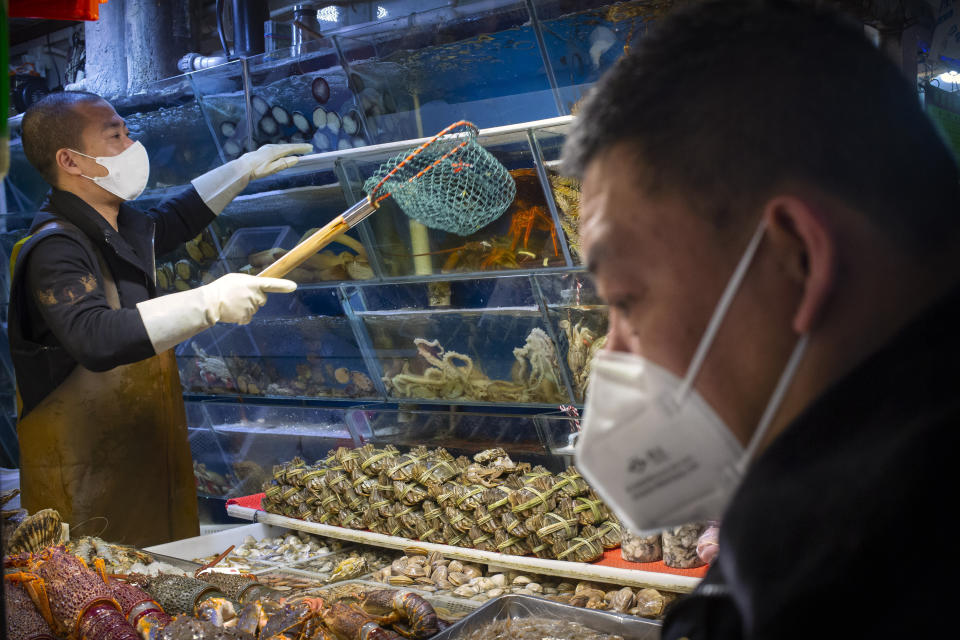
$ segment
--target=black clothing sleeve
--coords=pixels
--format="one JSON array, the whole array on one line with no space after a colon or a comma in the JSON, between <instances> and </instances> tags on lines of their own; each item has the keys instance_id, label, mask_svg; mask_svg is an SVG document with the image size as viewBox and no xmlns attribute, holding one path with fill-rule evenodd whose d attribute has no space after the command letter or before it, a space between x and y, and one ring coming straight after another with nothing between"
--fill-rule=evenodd
<instances>
[{"instance_id":1,"label":"black clothing sleeve","mask_svg":"<svg viewBox=\"0 0 960 640\"><path fill-rule=\"evenodd\" d=\"M179 194L166 199L155 207L143 212L155 222L155 238L154 251L156 256L162 256L174 250L180 245L196 236L215 219L215 215L203 201L195 188L191 187Z\"/></svg>"},{"instance_id":2,"label":"black clothing sleeve","mask_svg":"<svg viewBox=\"0 0 960 640\"><path fill-rule=\"evenodd\" d=\"M105 371L120 365L136 362L156 355L137 308L113 309L109 307L99 275L100 270L80 243L64 235L55 235L41 240L27 257L25 277L29 293L43 321L32 324L43 328L44 335L32 336L40 344L52 344L54 338L81 365L93 371Z\"/></svg>"}]
</instances>

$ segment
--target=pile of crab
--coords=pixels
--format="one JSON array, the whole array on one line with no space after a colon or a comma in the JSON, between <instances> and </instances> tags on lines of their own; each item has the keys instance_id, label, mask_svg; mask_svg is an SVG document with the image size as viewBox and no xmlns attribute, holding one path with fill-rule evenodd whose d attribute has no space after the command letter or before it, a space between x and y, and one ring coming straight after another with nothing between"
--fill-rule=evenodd
<instances>
[{"instance_id":1,"label":"pile of crab","mask_svg":"<svg viewBox=\"0 0 960 640\"><path fill-rule=\"evenodd\" d=\"M445 626L429 603L417 594L402 590L382 589L356 593L350 599L326 600L305 595L288 598L257 583L253 576L207 572L196 577L165 574L155 576L107 574L102 559L96 559L93 568L58 544L34 553L22 553L4 558L7 606L6 637L12 640L185 640L397 640L403 637L418 640L429 638Z\"/></svg>"},{"instance_id":2,"label":"pile of crab","mask_svg":"<svg viewBox=\"0 0 960 640\"><path fill-rule=\"evenodd\" d=\"M357 449L339 448L311 466L298 457L274 468L273 479L265 485L264 510L310 521L434 543L446 544L516 555L534 554L539 557L590 563L600 558L606 549L617 548L621 541L621 524L573 466L557 475L540 466L514 462L501 447L480 451L471 460L463 456L455 457L444 449L418 446L403 454L390 444L381 449L369 444ZM427 575L409 575L409 586L416 582L425 587L436 586Z\"/></svg>"}]
</instances>

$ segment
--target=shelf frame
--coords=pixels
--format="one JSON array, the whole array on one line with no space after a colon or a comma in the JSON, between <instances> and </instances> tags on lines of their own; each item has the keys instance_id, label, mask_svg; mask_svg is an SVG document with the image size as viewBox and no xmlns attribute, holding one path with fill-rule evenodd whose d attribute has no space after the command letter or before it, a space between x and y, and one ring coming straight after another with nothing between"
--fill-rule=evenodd
<instances>
[{"instance_id":1,"label":"shelf frame","mask_svg":"<svg viewBox=\"0 0 960 640\"><path fill-rule=\"evenodd\" d=\"M310 522L237 505L229 505L226 510L229 516L254 522L281 526L322 536L380 547L401 550L413 547L438 552L448 558L488 565L499 568L581 580L586 580L683 593L691 592L700 582L699 578L649 571L602 566L592 564L505 554L449 545L416 541L400 537Z\"/></svg>"}]
</instances>

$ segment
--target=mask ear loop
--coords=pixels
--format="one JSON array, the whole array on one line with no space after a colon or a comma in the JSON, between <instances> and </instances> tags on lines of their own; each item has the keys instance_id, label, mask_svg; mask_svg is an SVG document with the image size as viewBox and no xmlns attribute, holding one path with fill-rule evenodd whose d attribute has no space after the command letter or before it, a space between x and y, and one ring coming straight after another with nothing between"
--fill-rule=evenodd
<instances>
[{"instance_id":1,"label":"mask ear loop","mask_svg":"<svg viewBox=\"0 0 960 640\"><path fill-rule=\"evenodd\" d=\"M764 436L768 430L801 362L809 341L809 334L803 334L799 339L784 369L761 417L757 427L743 455L736 465L737 472L741 474L745 471L746 467L755 454Z\"/></svg>"},{"instance_id":2,"label":"mask ear loop","mask_svg":"<svg viewBox=\"0 0 960 640\"><path fill-rule=\"evenodd\" d=\"M69 148L66 149L80 155L94 160L96 164L104 169L108 172L108 177L110 174L110 170L99 162L97 158ZM95 182L97 180L95 178L81 173L81 177L84 177L90 180Z\"/></svg>"},{"instance_id":3,"label":"mask ear loop","mask_svg":"<svg viewBox=\"0 0 960 640\"><path fill-rule=\"evenodd\" d=\"M675 395L675 400L678 405L685 399L692 389L695 380L723 320L744 278L763 237L765 229L765 223L761 220L725 289L717 305L680 386Z\"/></svg>"}]
</instances>

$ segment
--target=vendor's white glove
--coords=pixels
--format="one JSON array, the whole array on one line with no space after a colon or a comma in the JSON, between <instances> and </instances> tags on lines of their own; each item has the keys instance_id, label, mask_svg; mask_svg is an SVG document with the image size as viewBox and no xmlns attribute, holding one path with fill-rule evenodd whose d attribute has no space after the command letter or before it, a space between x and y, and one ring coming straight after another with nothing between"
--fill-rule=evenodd
<instances>
[{"instance_id":1,"label":"vendor's white glove","mask_svg":"<svg viewBox=\"0 0 960 640\"><path fill-rule=\"evenodd\" d=\"M137 307L155 352L159 354L219 322L243 324L249 323L256 311L266 303L268 292L289 293L298 288L295 282L289 280L230 273L207 285L190 290L162 296L138 303Z\"/></svg>"},{"instance_id":2,"label":"vendor's white glove","mask_svg":"<svg viewBox=\"0 0 960 640\"><path fill-rule=\"evenodd\" d=\"M293 154L306 154L313 150L312 144L267 144L196 178L192 182L201 198L214 213L218 214L246 187L250 180L264 177L294 166L300 159Z\"/></svg>"}]
</instances>

